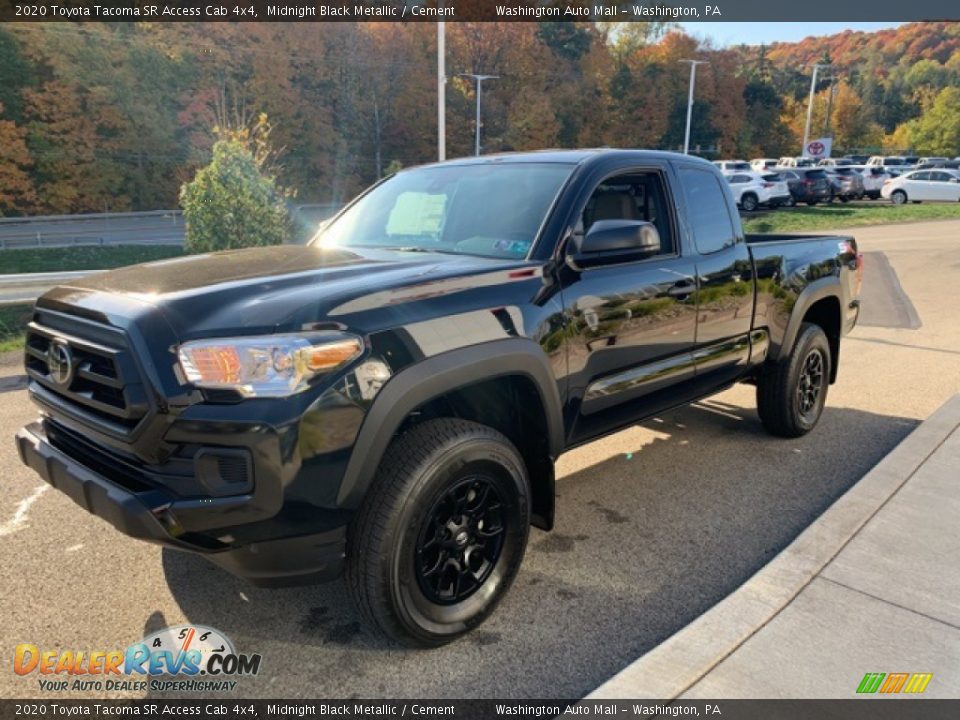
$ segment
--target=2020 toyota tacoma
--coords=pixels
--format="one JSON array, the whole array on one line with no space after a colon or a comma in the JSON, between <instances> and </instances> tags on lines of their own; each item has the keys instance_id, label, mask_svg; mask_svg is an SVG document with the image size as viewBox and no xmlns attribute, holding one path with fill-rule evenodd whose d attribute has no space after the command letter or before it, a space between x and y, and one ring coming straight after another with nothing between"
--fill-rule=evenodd
<instances>
[{"instance_id":1,"label":"2020 toyota tacoma","mask_svg":"<svg viewBox=\"0 0 960 720\"><path fill-rule=\"evenodd\" d=\"M45 293L37 303L26 341L26 370L41 417L16 436L21 458L48 482L128 535L201 554L260 585L306 582L345 574L355 602L373 629L410 644L440 645L473 628L492 612L518 572L531 525L548 530L554 525L554 461L564 450L741 382L755 383L760 419L773 435L796 437L814 428L837 372L841 338L857 321L861 261L850 237L744 235L730 191L720 172L703 160L660 152L593 150L528 153L465 159L402 171L367 190L321 229L310 245L270 247L177 258L91 276Z\"/></svg>"}]
</instances>

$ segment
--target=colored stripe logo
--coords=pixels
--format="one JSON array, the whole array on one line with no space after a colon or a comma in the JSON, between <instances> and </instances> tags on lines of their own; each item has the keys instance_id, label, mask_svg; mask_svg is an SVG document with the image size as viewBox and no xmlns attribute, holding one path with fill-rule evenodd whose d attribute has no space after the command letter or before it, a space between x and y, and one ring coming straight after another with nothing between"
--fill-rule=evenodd
<instances>
[{"instance_id":1,"label":"colored stripe logo","mask_svg":"<svg viewBox=\"0 0 960 720\"><path fill-rule=\"evenodd\" d=\"M933 677L933 673L904 673L866 673L855 691L859 694L897 694L901 693L912 694L922 694Z\"/></svg>"}]
</instances>

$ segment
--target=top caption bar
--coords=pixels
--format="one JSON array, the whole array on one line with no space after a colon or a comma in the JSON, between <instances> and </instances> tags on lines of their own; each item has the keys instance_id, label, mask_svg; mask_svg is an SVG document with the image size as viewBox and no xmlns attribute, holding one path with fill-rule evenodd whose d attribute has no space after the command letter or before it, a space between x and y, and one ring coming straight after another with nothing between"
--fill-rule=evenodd
<instances>
[{"instance_id":1,"label":"top caption bar","mask_svg":"<svg viewBox=\"0 0 960 720\"><path fill-rule=\"evenodd\" d=\"M118 22L141 21L179 22L287 22L378 21L391 22L484 21L533 22L640 21L752 22L881 21L960 20L960 4L955 0L842 0L766 0L712 0L712 3L641 0L617 3L552 0L432 0L425 2L394 0L359 0L355 2L309 2L249 0L245 2L114 2L110 0L64 0L56 2L20 2L16 0L0 0L0 21L49 22Z\"/></svg>"}]
</instances>

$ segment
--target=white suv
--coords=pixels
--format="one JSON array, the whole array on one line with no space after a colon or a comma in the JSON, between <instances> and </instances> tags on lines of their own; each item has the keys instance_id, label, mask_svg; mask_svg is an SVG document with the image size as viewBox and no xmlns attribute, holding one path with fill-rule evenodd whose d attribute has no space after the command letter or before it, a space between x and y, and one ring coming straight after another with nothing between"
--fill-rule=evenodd
<instances>
[{"instance_id":1,"label":"white suv","mask_svg":"<svg viewBox=\"0 0 960 720\"><path fill-rule=\"evenodd\" d=\"M737 205L744 211L751 212L764 205L774 207L788 202L791 196L787 182L778 173L760 173L752 171L736 171L724 173Z\"/></svg>"},{"instance_id":2,"label":"white suv","mask_svg":"<svg viewBox=\"0 0 960 720\"><path fill-rule=\"evenodd\" d=\"M881 196L881 190L885 182L891 179L891 176L883 166L853 166L853 169L859 172L862 176L865 195L872 199L879 199Z\"/></svg>"}]
</instances>

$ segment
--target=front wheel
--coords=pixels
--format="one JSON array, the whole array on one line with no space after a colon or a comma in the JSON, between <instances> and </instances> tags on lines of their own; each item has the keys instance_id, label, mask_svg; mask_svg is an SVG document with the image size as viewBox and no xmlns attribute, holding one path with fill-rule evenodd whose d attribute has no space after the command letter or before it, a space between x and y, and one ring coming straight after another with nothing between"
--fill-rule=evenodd
<instances>
[{"instance_id":1,"label":"front wheel","mask_svg":"<svg viewBox=\"0 0 960 720\"><path fill-rule=\"evenodd\" d=\"M744 211L748 212L752 212L756 210L759 204L757 196L750 193L745 193L741 199L741 206Z\"/></svg>"},{"instance_id":2,"label":"front wheel","mask_svg":"<svg viewBox=\"0 0 960 720\"><path fill-rule=\"evenodd\" d=\"M890 197L893 204L898 205L904 205L907 201L907 196L905 192L901 190L897 190L892 193Z\"/></svg>"},{"instance_id":3,"label":"front wheel","mask_svg":"<svg viewBox=\"0 0 960 720\"><path fill-rule=\"evenodd\" d=\"M814 428L820 418L825 402L831 374L831 353L828 340L822 328L814 324L803 322L791 353L776 363L764 368L757 382L757 401L759 417L767 431L774 435L792 438L802 436Z\"/></svg>"},{"instance_id":4,"label":"front wheel","mask_svg":"<svg viewBox=\"0 0 960 720\"><path fill-rule=\"evenodd\" d=\"M363 505L348 531L346 582L357 606L373 631L408 645L440 646L473 629L489 616L512 583L525 553L530 521L529 485L524 461L512 443L496 430L476 423L447 418L423 422L395 439L386 452Z\"/></svg>"}]
</instances>

